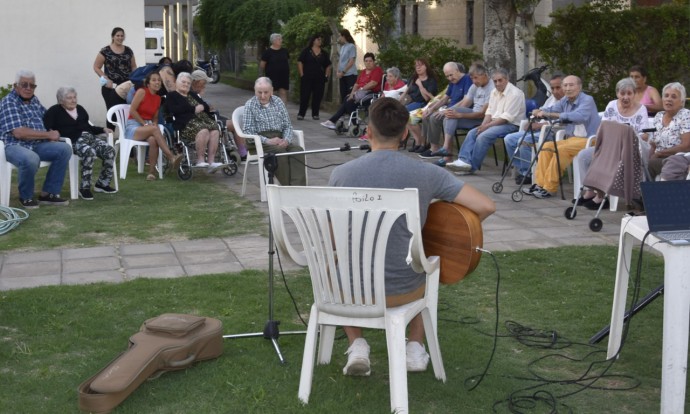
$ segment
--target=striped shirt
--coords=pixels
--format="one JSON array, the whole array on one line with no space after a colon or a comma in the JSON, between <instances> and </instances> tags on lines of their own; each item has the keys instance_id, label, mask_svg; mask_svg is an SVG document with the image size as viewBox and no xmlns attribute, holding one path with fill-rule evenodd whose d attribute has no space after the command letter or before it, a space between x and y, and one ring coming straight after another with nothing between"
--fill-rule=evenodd
<instances>
[{"instance_id":1,"label":"striped shirt","mask_svg":"<svg viewBox=\"0 0 690 414\"><path fill-rule=\"evenodd\" d=\"M15 145L19 145L32 150L39 143L43 140L19 140L11 133L15 128L25 127L40 131L46 131L43 121L43 117L46 111L36 96L32 97L26 104L14 89L0 102L0 139L4 141L6 146Z\"/></svg>"}]
</instances>

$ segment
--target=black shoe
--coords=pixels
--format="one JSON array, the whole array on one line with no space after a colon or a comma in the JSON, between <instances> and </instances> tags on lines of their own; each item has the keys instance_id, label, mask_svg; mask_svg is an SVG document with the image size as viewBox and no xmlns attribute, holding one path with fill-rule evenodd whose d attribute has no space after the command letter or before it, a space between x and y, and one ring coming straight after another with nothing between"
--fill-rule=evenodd
<instances>
[{"instance_id":1,"label":"black shoe","mask_svg":"<svg viewBox=\"0 0 690 414\"><path fill-rule=\"evenodd\" d=\"M247 159L247 155L244 155L240 157L241 161L246 161Z\"/></svg>"},{"instance_id":2,"label":"black shoe","mask_svg":"<svg viewBox=\"0 0 690 414\"><path fill-rule=\"evenodd\" d=\"M27 200L20 199L20 202L22 206L26 209L35 209L39 208L39 204L36 200L32 199L25 199Z\"/></svg>"},{"instance_id":3,"label":"black shoe","mask_svg":"<svg viewBox=\"0 0 690 414\"><path fill-rule=\"evenodd\" d=\"M601 205L601 203L596 203L593 198L583 204L584 207L590 210L598 210ZM609 203L608 198L603 200L603 205L602 210L610 208L609 207Z\"/></svg>"},{"instance_id":4,"label":"black shoe","mask_svg":"<svg viewBox=\"0 0 690 414\"><path fill-rule=\"evenodd\" d=\"M93 195L89 188L79 189L79 197L85 200L93 200Z\"/></svg>"},{"instance_id":5,"label":"black shoe","mask_svg":"<svg viewBox=\"0 0 690 414\"><path fill-rule=\"evenodd\" d=\"M111 194L117 193L117 190L113 188L108 185L104 186L97 184L95 184L94 189L95 192Z\"/></svg>"},{"instance_id":6,"label":"black shoe","mask_svg":"<svg viewBox=\"0 0 690 414\"><path fill-rule=\"evenodd\" d=\"M319 115L313 115L312 118L314 120L320 120L320 119Z\"/></svg>"},{"instance_id":7,"label":"black shoe","mask_svg":"<svg viewBox=\"0 0 690 414\"><path fill-rule=\"evenodd\" d=\"M420 148L423 148L423 146L419 145L414 145L407 151L410 152L417 153Z\"/></svg>"},{"instance_id":8,"label":"black shoe","mask_svg":"<svg viewBox=\"0 0 690 414\"><path fill-rule=\"evenodd\" d=\"M573 204L576 204L577 206L581 206L594 198L586 198L580 197L576 200L573 200Z\"/></svg>"},{"instance_id":9,"label":"black shoe","mask_svg":"<svg viewBox=\"0 0 690 414\"><path fill-rule=\"evenodd\" d=\"M416 151L419 154L423 153L428 150L430 150L430 146L424 145L423 145L419 147L420 148Z\"/></svg>"},{"instance_id":10,"label":"black shoe","mask_svg":"<svg viewBox=\"0 0 690 414\"><path fill-rule=\"evenodd\" d=\"M516 185L530 185L532 184L532 180L531 175L526 176L526 177L520 174L521 175L516 176L515 181Z\"/></svg>"},{"instance_id":11,"label":"black shoe","mask_svg":"<svg viewBox=\"0 0 690 414\"><path fill-rule=\"evenodd\" d=\"M429 149L426 150L418 154L419 157L424 159L428 159L439 158L438 156L432 155L433 154L431 150Z\"/></svg>"},{"instance_id":12,"label":"black shoe","mask_svg":"<svg viewBox=\"0 0 690 414\"><path fill-rule=\"evenodd\" d=\"M69 204L69 200L64 199L60 198L59 194L48 194L45 196L42 195L38 197L39 204L44 205L67 206Z\"/></svg>"}]
</instances>

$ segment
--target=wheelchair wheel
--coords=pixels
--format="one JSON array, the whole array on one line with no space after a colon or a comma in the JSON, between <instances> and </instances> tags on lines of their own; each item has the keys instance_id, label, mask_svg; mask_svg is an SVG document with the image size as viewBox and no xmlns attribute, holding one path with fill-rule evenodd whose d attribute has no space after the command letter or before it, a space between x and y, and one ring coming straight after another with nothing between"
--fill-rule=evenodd
<instances>
[{"instance_id":1,"label":"wheelchair wheel","mask_svg":"<svg viewBox=\"0 0 690 414\"><path fill-rule=\"evenodd\" d=\"M348 129L348 133L353 137L358 137L360 132L360 129L358 125L351 125Z\"/></svg>"},{"instance_id":2,"label":"wheelchair wheel","mask_svg":"<svg viewBox=\"0 0 690 414\"><path fill-rule=\"evenodd\" d=\"M594 232L598 232L602 229L603 225L603 223L601 219L597 218L594 218L590 221L589 226L590 230Z\"/></svg>"},{"instance_id":3,"label":"wheelchair wheel","mask_svg":"<svg viewBox=\"0 0 690 414\"><path fill-rule=\"evenodd\" d=\"M497 182L492 185L492 191L495 193L501 193L503 188L503 187L502 183L498 182Z\"/></svg>"},{"instance_id":4,"label":"wheelchair wheel","mask_svg":"<svg viewBox=\"0 0 690 414\"><path fill-rule=\"evenodd\" d=\"M514 202L518 202L522 201L523 197L523 193L521 191L517 190L516 190L511 193L511 198Z\"/></svg>"},{"instance_id":5,"label":"wheelchair wheel","mask_svg":"<svg viewBox=\"0 0 690 414\"><path fill-rule=\"evenodd\" d=\"M570 220L574 219L577 215L577 211L572 206L565 209L564 215L566 219Z\"/></svg>"},{"instance_id":6,"label":"wheelchair wheel","mask_svg":"<svg viewBox=\"0 0 690 414\"><path fill-rule=\"evenodd\" d=\"M347 131L347 129L344 125L344 123L342 120L338 120L336 123L335 131L337 135L341 135Z\"/></svg>"},{"instance_id":7,"label":"wheelchair wheel","mask_svg":"<svg viewBox=\"0 0 690 414\"><path fill-rule=\"evenodd\" d=\"M238 169L238 164L234 163L236 162L232 162L228 164L222 169L222 170L225 175L228 176L232 176L237 173Z\"/></svg>"},{"instance_id":8,"label":"wheelchair wheel","mask_svg":"<svg viewBox=\"0 0 690 414\"><path fill-rule=\"evenodd\" d=\"M192 177L193 173L191 166L187 163L182 163L178 169L177 172L179 178L184 181L188 180Z\"/></svg>"}]
</instances>

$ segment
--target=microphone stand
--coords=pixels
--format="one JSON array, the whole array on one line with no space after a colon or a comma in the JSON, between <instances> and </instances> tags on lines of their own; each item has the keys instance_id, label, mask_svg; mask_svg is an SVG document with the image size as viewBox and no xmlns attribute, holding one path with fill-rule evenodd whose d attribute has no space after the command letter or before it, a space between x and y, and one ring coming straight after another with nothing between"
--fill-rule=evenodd
<instances>
[{"instance_id":1,"label":"microphone stand","mask_svg":"<svg viewBox=\"0 0 690 414\"><path fill-rule=\"evenodd\" d=\"M274 289L274 274L273 257L275 253L271 219L269 214L268 222L269 238L268 255L269 259L268 264L268 319L265 324L263 332L245 333L241 334L223 335L223 339L258 337L263 336L263 338L271 341L279 359L282 365L286 364L278 343L278 339L280 335L279 327L280 321L274 320L274 301L273 297ZM275 171L278 169L278 157L340 151L339 152L349 151L353 148L346 142L342 147L317 150L277 153L268 153L264 155L263 160L264 167L268 174L268 184L274 184ZM286 331L282 335L289 335L306 334L306 331ZM356 149L372 151L369 145L360 145Z\"/></svg>"}]
</instances>

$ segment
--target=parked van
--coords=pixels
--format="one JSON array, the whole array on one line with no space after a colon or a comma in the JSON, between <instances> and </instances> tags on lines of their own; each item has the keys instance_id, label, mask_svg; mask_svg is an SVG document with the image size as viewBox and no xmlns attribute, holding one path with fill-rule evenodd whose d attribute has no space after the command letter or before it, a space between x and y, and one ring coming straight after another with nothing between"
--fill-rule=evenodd
<instances>
[{"instance_id":1,"label":"parked van","mask_svg":"<svg viewBox=\"0 0 690 414\"><path fill-rule=\"evenodd\" d=\"M163 29L157 28L145 28L145 63L148 64L153 63L157 64L160 59L164 56L164 33Z\"/></svg>"}]
</instances>

